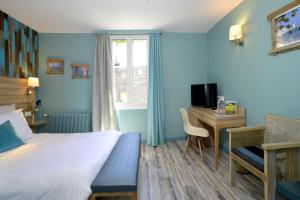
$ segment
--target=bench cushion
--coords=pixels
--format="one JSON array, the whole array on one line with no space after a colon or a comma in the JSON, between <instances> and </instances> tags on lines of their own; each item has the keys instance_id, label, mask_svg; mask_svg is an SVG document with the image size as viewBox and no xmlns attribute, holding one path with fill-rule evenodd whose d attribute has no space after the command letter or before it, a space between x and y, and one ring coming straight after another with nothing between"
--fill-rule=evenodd
<instances>
[{"instance_id":1,"label":"bench cushion","mask_svg":"<svg viewBox=\"0 0 300 200\"><path fill-rule=\"evenodd\" d=\"M259 147L254 146L246 147L239 146L233 149L232 148L232 152L252 165L263 172L264 170L264 154L263 150Z\"/></svg>"},{"instance_id":2,"label":"bench cushion","mask_svg":"<svg viewBox=\"0 0 300 200\"><path fill-rule=\"evenodd\" d=\"M102 168L94 180L91 186L92 193L107 192L130 192L137 191L138 166L139 162L139 153L140 149L141 133L123 133L120 137L110 155L104 164Z\"/></svg>"}]
</instances>

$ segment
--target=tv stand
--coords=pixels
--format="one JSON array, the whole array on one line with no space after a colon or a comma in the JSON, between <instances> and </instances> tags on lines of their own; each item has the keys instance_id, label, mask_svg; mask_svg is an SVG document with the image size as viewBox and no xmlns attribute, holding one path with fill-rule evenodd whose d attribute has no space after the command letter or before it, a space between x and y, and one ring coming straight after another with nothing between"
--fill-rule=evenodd
<instances>
[{"instance_id":1,"label":"tv stand","mask_svg":"<svg viewBox=\"0 0 300 200\"><path fill-rule=\"evenodd\" d=\"M219 156L220 130L226 128L243 127L246 125L245 118L245 109L243 108L238 108L237 114L235 115L218 115L216 111L211 108L195 107L191 106L188 110L192 124L199 127L203 127L203 123L208 125L212 127L214 131L214 145L215 153L214 151L215 163L215 168L217 168L218 164Z\"/></svg>"}]
</instances>

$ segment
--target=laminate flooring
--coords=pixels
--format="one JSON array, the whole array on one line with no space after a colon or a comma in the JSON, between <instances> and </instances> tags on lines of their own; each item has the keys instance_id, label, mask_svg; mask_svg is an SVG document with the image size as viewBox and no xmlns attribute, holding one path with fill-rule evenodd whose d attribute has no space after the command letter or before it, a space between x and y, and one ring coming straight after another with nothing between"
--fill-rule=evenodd
<instances>
[{"instance_id":1,"label":"laminate flooring","mask_svg":"<svg viewBox=\"0 0 300 200\"><path fill-rule=\"evenodd\" d=\"M263 185L261 181L252 174L239 174L237 178L237 182L235 187L231 188L229 184L228 154L221 151L218 169L216 171L213 166L214 162L213 151L213 147L202 149L203 157L203 161L200 160L199 149L194 145L189 148L184 159L182 155L185 142L183 139L178 141L172 141L154 148L146 145L142 145L142 156L140 160L138 195L138 200L191 200L229 200L233 199L250 200L257 200L263 199ZM101 199L118 200L130 198L99 198ZM278 193L276 199L281 200L285 199Z\"/></svg>"}]
</instances>

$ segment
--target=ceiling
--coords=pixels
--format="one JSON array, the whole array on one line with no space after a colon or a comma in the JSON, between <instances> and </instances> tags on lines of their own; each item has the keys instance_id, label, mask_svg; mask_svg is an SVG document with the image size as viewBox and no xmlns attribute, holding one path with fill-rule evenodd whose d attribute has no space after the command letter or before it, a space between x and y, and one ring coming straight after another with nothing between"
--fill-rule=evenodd
<instances>
[{"instance_id":1,"label":"ceiling","mask_svg":"<svg viewBox=\"0 0 300 200\"><path fill-rule=\"evenodd\" d=\"M160 29L170 32L206 32L216 24L221 19L234 8L244 0L0 0L0 9L23 23L40 32L71 33L81 33L94 32L97 30L113 30L150 29Z\"/></svg>"}]
</instances>

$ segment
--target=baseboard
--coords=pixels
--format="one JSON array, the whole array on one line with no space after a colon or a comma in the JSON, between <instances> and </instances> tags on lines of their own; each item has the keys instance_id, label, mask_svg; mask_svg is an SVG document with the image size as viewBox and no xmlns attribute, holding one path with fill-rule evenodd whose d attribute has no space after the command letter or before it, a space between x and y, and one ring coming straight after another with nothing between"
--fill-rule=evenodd
<instances>
[{"instance_id":1,"label":"baseboard","mask_svg":"<svg viewBox=\"0 0 300 200\"><path fill-rule=\"evenodd\" d=\"M173 137L165 138L165 142L175 141L182 140L186 140L186 136L182 136L178 137ZM146 144L146 139L142 139L141 142L144 144Z\"/></svg>"},{"instance_id":2,"label":"baseboard","mask_svg":"<svg viewBox=\"0 0 300 200\"><path fill-rule=\"evenodd\" d=\"M181 136L177 137L170 137L165 139L166 142L173 141L182 140L186 140L186 136Z\"/></svg>"}]
</instances>

